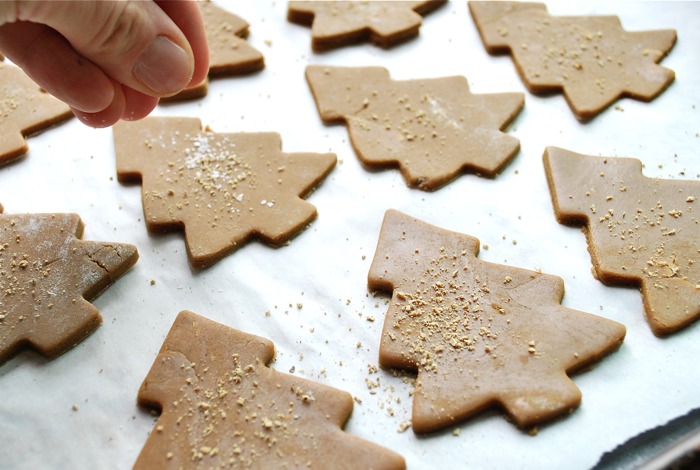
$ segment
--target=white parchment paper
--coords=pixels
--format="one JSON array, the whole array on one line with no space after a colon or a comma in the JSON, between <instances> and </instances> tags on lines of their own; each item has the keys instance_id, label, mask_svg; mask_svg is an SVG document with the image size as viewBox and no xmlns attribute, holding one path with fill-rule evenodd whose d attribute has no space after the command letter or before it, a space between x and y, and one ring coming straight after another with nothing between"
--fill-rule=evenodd
<instances>
[{"instance_id":1,"label":"white parchment paper","mask_svg":"<svg viewBox=\"0 0 700 470\"><path fill-rule=\"evenodd\" d=\"M157 107L156 116L196 116L217 132L279 131L285 152L336 152L341 163L308 199L318 208L319 218L287 246L275 249L254 241L209 269L193 270L188 265L182 233L148 235L143 220L140 186L117 183L111 130L92 130L74 120L29 139L28 156L0 168L0 200L7 213L76 212L87 225L84 239L135 243L142 257L134 268L94 301L105 323L75 348L51 362L26 351L0 367L0 469L130 469L156 419L136 405L136 395L177 313L185 308L232 327L273 340L278 351L274 368L342 389L361 399L345 430L404 455L409 468L531 469L588 469L605 453L633 436L700 406L700 323L664 340L653 336L646 322L638 289L607 287L593 278L584 236L578 229L562 226L554 218L541 158L545 146L554 145L584 154L635 157L644 162L646 176L700 180L700 75L697 64L700 57L700 3L578 2L548 3L551 14L618 14L627 31L676 28L679 40L662 65L676 71L676 81L651 104L624 99L586 125L575 120L561 93L540 98L526 92L509 56L488 56L464 2L451 3L426 16L418 38L386 51L366 44L313 54L309 28L286 22L286 1L224 2L219 4L251 23L249 42L265 55L266 69L248 76L213 80L206 99ZM542 428L534 438L517 429L495 410L481 415L446 431L426 436L396 432L402 422L410 421L412 401L407 384L387 370L368 375L368 365L376 365L386 296L373 297L365 285L385 210L393 208L438 226L478 237L490 249L481 251L480 259L558 275L566 281L565 307L601 315L627 325L627 336L620 350L573 380L583 393L583 404L571 415ZM344 125L323 125L303 74L306 64L387 66L395 80L465 75L474 93L524 91L527 104L508 133L520 139L522 150L501 175L492 180L466 174L434 194L408 188L397 170L369 171L361 166L350 145ZM372 395L364 378L381 382Z\"/></svg>"}]
</instances>

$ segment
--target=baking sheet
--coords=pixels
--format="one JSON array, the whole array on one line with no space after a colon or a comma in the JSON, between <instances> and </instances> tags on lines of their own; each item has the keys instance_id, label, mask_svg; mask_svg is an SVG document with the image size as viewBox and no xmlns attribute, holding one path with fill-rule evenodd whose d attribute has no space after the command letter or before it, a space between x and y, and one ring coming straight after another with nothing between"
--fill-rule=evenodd
<instances>
[{"instance_id":1,"label":"baking sheet","mask_svg":"<svg viewBox=\"0 0 700 470\"><path fill-rule=\"evenodd\" d=\"M156 418L136 405L136 395L177 313L185 308L226 325L273 340L278 350L274 368L342 389L361 399L345 430L404 455L409 468L540 469L587 469L595 465L601 455L639 433L700 407L700 323L664 340L653 336L644 318L641 295L635 288L607 287L594 279L584 237L578 228L561 226L554 218L541 158L545 146L554 145L584 154L635 157L644 162L646 176L700 180L699 103L700 3L577 2L547 3L551 14L618 14L626 30L677 29L679 40L662 65L676 71L676 81L651 104L624 99L587 124L577 122L561 94L539 97L527 93L509 57L487 55L464 2L451 3L426 16L418 38L386 51L365 43L316 55L310 48L310 28L286 22L286 2L220 2L251 24L249 42L265 55L266 69L248 76L212 80L207 98L194 102L158 106L154 116L196 116L217 132L279 131L285 152L336 152L340 164L307 200L317 207L320 217L287 246L275 249L254 241L209 269L193 270L188 265L182 233L148 234L144 225L139 186L117 183L111 130L91 130L74 120L30 139L28 156L0 168L0 200L6 213L77 212L86 224L85 239L136 244L142 257L132 270L94 301L105 323L71 351L49 362L32 352L24 352L0 367L0 468L55 469L131 468ZM583 393L583 404L572 415L540 428L535 438L517 429L495 410L426 437L396 430L411 417L409 386L389 371L368 375L368 365L376 365L387 296L374 296L366 289L367 275L385 211L391 207L438 226L478 237L489 249L480 251L480 259L558 275L566 281L564 306L613 319L627 326L627 336L620 350L573 380ZM508 132L521 140L522 150L495 180L466 174L434 194L408 188L397 170L369 171L361 166L350 145L344 125L323 125L303 74L307 64L387 66L394 79L465 75L473 93L525 92L525 107ZM382 383L371 395L364 378Z\"/></svg>"}]
</instances>

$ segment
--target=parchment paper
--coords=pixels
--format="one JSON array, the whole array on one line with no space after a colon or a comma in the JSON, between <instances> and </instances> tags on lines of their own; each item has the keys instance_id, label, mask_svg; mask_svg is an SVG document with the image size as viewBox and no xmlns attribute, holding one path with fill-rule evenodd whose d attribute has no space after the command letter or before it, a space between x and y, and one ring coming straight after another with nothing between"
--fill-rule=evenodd
<instances>
[{"instance_id":1,"label":"parchment paper","mask_svg":"<svg viewBox=\"0 0 700 470\"><path fill-rule=\"evenodd\" d=\"M602 454L635 435L700 406L700 323L664 340L653 336L645 320L640 292L634 288L607 287L593 278L584 236L578 229L562 226L554 218L541 158L545 146L554 145L584 154L635 157L644 162L646 176L700 180L699 110L700 3L577 2L547 3L551 14L618 14L627 31L676 28L679 40L662 65L677 72L674 84L650 104L625 98L587 124L578 123L561 94L542 97L527 93L509 56L488 56L464 2L451 3L426 16L418 38L386 51L365 43L316 55L311 50L310 28L286 22L286 2L223 2L219 3L251 23L249 43L265 54L266 69L248 76L212 80L207 98L189 103L158 106L155 116L196 116L217 132L279 131L285 152L336 152L341 163L307 200L317 206L320 217L287 246L275 249L254 241L209 269L193 270L188 265L182 233L148 235L143 220L140 185L118 184L111 130L92 130L74 120L29 139L29 155L0 169L0 200L7 213L76 212L87 225L84 239L135 243L142 257L134 268L93 302L104 317L104 325L73 349L51 362L27 351L0 367L0 469L130 469L156 419L136 405L136 395L177 313L185 308L226 325L273 340L278 351L274 368L342 389L361 399L345 430L403 454L410 469L437 468L502 469L586 469L594 466ZM485 413L446 431L418 438L411 429L398 434L399 424L410 420L412 402L408 385L389 371L368 375L368 365L376 365L387 296L373 297L365 285L385 210L394 208L437 226L478 237L490 249L481 251L480 259L555 274L566 280L564 306L614 319L628 328L622 349L573 379L584 395L582 405L573 414L544 427L533 438L505 420L497 409ZM473 93L524 91L526 106L508 133L520 139L522 150L501 175L493 180L466 174L434 194L408 188L397 170L369 171L361 166L350 145L344 125L323 125L303 74L306 64L387 66L394 79L466 75ZM382 383L373 395L365 383L367 377Z\"/></svg>"}]
</instances>

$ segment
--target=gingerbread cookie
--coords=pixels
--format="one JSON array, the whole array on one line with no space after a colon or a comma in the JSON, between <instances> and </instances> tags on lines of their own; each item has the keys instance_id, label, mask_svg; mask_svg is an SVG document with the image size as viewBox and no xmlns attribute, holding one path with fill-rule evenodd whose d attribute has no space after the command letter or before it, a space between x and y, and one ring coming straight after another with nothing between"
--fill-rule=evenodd
<instances>
[{"instance_id":1,"label":"gingerbread cookie","mask_svg":"<svg viewBox=\"0 0 700 470\"><path fill-rule=\"evenodd\" d=\"M142 182L144 211L147 228L152 232L184 229L190 262L193 267L200 268L213 264L240 247L254 236L274 246L282 245L307 226L317 215L315 207L301 199L315 188L336 165L336 154L281 153L281 136L276 133L217 134L208 129L202 130L200 120L196 118L162 118L150 117L136 123L120 122L114 126L118 179L122 182Z\"/></svg>"},{"instance_id":2,"label":"gingerbread cookie","mask_svg":"<svg viewBox=\"0 0 700 470\"><path fill-rule=\"evenodd\" d=\"M4 215L0 217L0 337L0 365L24 348L31 348L48 358L56 357L75 345L95 330L103 322L99 312L89 302L119 278L136 263L139 254L133 245L86 241L81 240L84 226L77 214L40 214Z\"/></svg>"},{"instance_id":3,"label":"gingerbread cookie","mask_svg":"<svg viewBox=\"0 0 700 470\"><path fill-rule=\"evenodd\" d=\"M307 66L306 75L317 104L321 118L325 122L345 121L354 148L362 163L371 167L399 167L408 185L429 191L439 189L466 170L494 178L520 149L519 140L502 132L515 118L524 106L523 93L510 93L475 95L470 92L466 78L461 76L401 81L391 80L388 70L382 67L361 67L355 68L316 66Z\"/></svg>"},{"instance_id":4,"label":"gingerbread cookie","mask_svg":"<svg viewBox=\"0 0 700 470\"><path fill-rule=\"evenodd\" d=\"M353 408L352 398L348 393L304 379L270 370L267 366L274 356L274 346L269 340L236 330L184 310L179 314L138 394L139 405L163 411L135 464L134 469L229 468L236 469L309 468L313 469L342 468L385 470L405 469L405 462L400 456L386 449L343 432Z\"/></svg>"},{"instance_id":5,"label":"gingerbread cookie","mask_svg":"<svg viewBox=\"0 0 700 470\"><path fill-rule=\"evenodd\" d=\"M290 1L288 9L288 21L312 27L312 49L318 52L369 40L373 44L388 48L417 36L422 22L422 16L441 6L445 1L426 1Z\"/></svg>"},{"instance_id":6,"label":"gingerbread cookie","mask_svg":"<svg viewBox=\"0 0 700 470\"><path fill-rule=\"evenodd\" d=\"M209 47L210 59L209 77L233 76L255 72L264 68L264 59L262 54L245 41L249 33L249 25L245 20L208 2L199 2L203 18ZM160 99L164 102L168 102L205 97L208 91L208 78L203 83L195 87L187 89L171 97Z\"/></svg>"},{"instance_id":7,"label":"gingerbread cookie","mask_svg":"<svg viewBox=\"0 0 700 470\"><path fill-rule=\"evenodd\" d=\"M69 106L45 92L19 68L8 64L0 63L0 165L14 160L28 152L26 137L35 134L66 120L73 116Z\"/></svg>"},{"instance_id":8,"label":"gingerbread cookie","mask_svg":"<svg viewBox=\"0 0 700 470\"><path fill-rule=\"evenodd\" d=\"M581 402L581 392L566 375L589 365L619 347L625 336L625 327L613 321L562 307L560 303L564 293L563 280L558 277L477 260L479 241L475 238L436 227L390 209L386 214L377 248L369 274L369 288L393 292L381 339L379 361L382 367L418 371L413 407L413 429L418 433L431 432L454 424L496 404L500 405L519 427L527 427L569 412Z\"/></svg>"},{"instance_id":9,"label":"gingerbread cookie","mask_svg":"<svg viewBox=\"0 0 700 470\"><path fill-rule=\"evenodd\" d=\"M608 285L639 285L643 297L646 317L654 333L659 336L671 334L700 318L700 234L697 217L692 211L700 197L700 182L649 178L642 175L642 163L638 159L585 156L550 146L544 152L544 162L556 217L559 223L581 225L587 240L596 277Z\"/></svg>"},{"instance_id":10,"label":"gingerbread cookie","mask_svg":"<svg viewBox=\"0 0 700 470\"><path fill-rule=\"evenodd\" d=\"M650 101L664 91L674 79L674 72L656 64L669 52L676 40L676 31L670 30L627 32L622 28L619 18L615 16L554 17L548 14L544 3L494 2L469 2L470 10L488 53L511 53L518 72L529 91L536 93L546 93L562 90L566 99L577 118L581 120L591 119L623 96L645 101Z\"/></svg>"}]
</instances>

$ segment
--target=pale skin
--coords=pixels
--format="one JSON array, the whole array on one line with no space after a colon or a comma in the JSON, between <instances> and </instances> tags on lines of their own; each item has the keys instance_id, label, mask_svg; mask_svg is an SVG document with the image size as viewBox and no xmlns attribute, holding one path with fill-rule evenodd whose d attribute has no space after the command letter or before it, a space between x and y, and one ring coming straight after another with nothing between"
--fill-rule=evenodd
<instances>
[{"instance_id":1,"label":"pale skin","mask_svg":"<svg viewBox=\"0 0 700 470\"><path fill-rule=\"evenodd\" d=\"M159 98L173 95L203 81L209 70L209 52L200 10L196 2L189 0L120 0L47 0L1 0L0 5L0 52L21 68L44 89L69 105L80 121L91 127L108 127L120 120L138 120L148 115L157 105Z\"/></svg>"}]
</instances>

